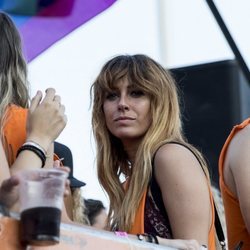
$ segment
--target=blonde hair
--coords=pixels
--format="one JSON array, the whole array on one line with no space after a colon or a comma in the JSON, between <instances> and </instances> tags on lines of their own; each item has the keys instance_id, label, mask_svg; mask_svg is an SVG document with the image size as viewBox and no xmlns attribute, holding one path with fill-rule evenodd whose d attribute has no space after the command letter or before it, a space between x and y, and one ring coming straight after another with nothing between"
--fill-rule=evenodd
<instances>
[{"instance_id":1,"label":"blonde hair","mask_svg":"<svg viewBox=\"0 0 250 250\"><path fill-rule=\"evenodd\" d=\"M81 188L72 188L71 191L72 191L73 205L73 221L76 222L81 223L85 225L90 225L90 223L87 215L86 208L83 197L81 192Z\"/></svg>"},{"instance_id":2,"label":"blonde hair","mask_svg":"<svg viewBox=\"0 0 250 250\"><path fill-rule=\"evenodd\" d=\"M6 13L0 12L0 65L0 117L1 135L3 135L2 131L4 124L6 120L6 111L9 104L15 104L24 108L28 108L29 96L29 91L27 77L27 66L25 61L23 57L22 50L21 39L18 31L10 17Z\"/></svg>"},{"instance_id":3,"label":"blonde hair","mask_svg":"<svg viewBox=\"0 0 250 250\"><path fill-rule=\"evenodd\" d=\"M181 121L177 87L170 73L159 64L147 56L143 55L122 55L113 58L104 65L100 73L90 89L93 96L92 127L96 142L97 152L97 163L98 179L110 198L110 208L108 216L109 229L117 229L127 231L131 228L138 206L143 194L148 187L152 173L152 157L159 147L164 143L172 141L186 142L182 134L182 126ZM135 161L132 168L128 166L126 153L123 149L121 141L113 136L108 130L104 122L103 104L106 92L112 90L117 82L125 77L128 81L140 89L150 97L150 110L152 118L152 122L150 127L146 133L136 153ZM125 191L120 179L121 174L129 178L129 185L127 190ZM196 153L202 158L197 150L193 149Z\"/></svg>"}]
</instances>

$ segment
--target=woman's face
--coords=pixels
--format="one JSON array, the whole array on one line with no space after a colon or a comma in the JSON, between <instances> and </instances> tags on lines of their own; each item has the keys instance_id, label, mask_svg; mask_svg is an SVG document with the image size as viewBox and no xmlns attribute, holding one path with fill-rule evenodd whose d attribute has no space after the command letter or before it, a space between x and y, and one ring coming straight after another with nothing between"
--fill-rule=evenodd
<instances>
[{"instance_id":1,"label":"woman's face","mask_svg":"<svg viewBox=\"0 0 250 250\"><path fill-rule=\"evenodd\" d=\"M106 93L105 98L103 105L105 120L107 126L110 132L116 137L120 139L124 143L137 141L143 137L148 129L151 123L150 104L150 100L149 96L140 89L130 84L126 78L124 78L117 83L112 91Z\"/></svg>"}]
</instances>

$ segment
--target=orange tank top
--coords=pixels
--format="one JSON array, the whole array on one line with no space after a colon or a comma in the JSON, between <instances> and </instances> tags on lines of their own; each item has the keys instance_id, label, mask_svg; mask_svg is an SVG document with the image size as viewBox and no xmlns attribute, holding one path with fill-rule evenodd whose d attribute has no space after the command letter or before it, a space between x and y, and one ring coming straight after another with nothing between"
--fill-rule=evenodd
<instances>
[{"instance_id":1,"label":"orange tank top","mask_svg":"<svg viewBox=\"0 0 250 250\"><path fill-rule=\"evenodd\" d=\"M146 199L148 191L146 190L143 194L142 198L139 205L138 209L136 213L134 222L130 231L129 232L129 233L134 234L141 234L145 233L144 228L144 216ZM213 197L209 182L209 179L207 182L208 184L210 200L211 207L212 213L212 219L209 231L208 240L208 249L211 250L215 250L216 248L215 238L216 236L216 232L214 224L215 219L215 215Z\"/></svg>"},{"instance_id":2,"label":"orange tank top","mask_svg":"<svg viewBox=\"0 0 250 250\"><path fill-rule=\"evenodd\" d=\"M26 140L26 126L28 110L18 106L14 105L10 105L7 111L5 124L3 128L3 133L4 135L3 140L3 144L5 149L8 162L9 166L11 166L14 162L16 158L16 155L18 150Z\"/></svg>"},{"instance_id":3,"label":"orange tank top","mask_svg":"<svg viewBox=\"0 0 250 250\"><path fill-rule=\"evenodd\" d=\"M249 235L241 213L238 199L234 196L225 183L223 175L223 167L227 150L230 143L235 134L249 124L250 124L250 118L242 122L241 124L234 126L225 143L220 154L219 161L219 165L220 187L224 205L227 228L228 242L229 249L233 249L240 241L244 242L242 249L250 249L250 235Z\"/></svg>"},{"instance_id":4,"label":"orange tank top","mask_svg":"<svg viewBox=\"0 0 250 250\"><path fill-rule=\"evenodd\" d=\"M12 104L13 105L10 105L7 111L6 121L3 130L4 135L3 142L4 147L9 166L11 166L14 162L16 158L16 155L18 150L26 140L26 128L28 112L28 109L23 108ZM54 156L54 160L59 160L59 158L55 153ZM63 165L60 160L61 167Z\"/></svg>"}]
</instances>

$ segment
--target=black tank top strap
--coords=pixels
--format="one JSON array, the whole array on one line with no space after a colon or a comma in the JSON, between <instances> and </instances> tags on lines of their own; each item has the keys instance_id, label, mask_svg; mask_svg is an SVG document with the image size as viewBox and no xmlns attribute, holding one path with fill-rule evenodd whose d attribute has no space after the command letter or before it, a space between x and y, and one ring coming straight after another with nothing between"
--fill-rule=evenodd
<instances>
[{"instance_id":1,"label":"black tank top strap","mask_svg":"<svg viewBox=\"0 0 250 250\"><path fill-rule=\"evenodd\" d=\"M158 148L152 158L152 175L151 180L149 185L150 195L147 196L145 211L145 221L144 225L145 229L145 232L155 234L161 237L171 239L172 237L172 232L171 227L165 206L163 200L161 191L159 186L155 177L154 162L155 156L158 150ZM168 143L174 143L182 145L186 147L190 150L191 150L189 147L184 144L177 142L167 142L162 144L159 148L163 145L164 145Z\"/></svg>"},{"instance_id":2,"label":"black tank top strap","mask_svg":"<svg viewBox=\"0 0 250 250\"><path fill-rule=\"evenodd\" d=\"M158 148L154 154L152 160L152 164L153 172L154 174L154 161L156 154L161 146L165 145L166 144L177 144L182 146L186 148L190 151L192 152L192 153L196 158L200 165L203 166L203 164L202 163L200 159L191 147L184 143L177 141L170 141L168 142L167 142L163 144ZM203 172L206 174L203 168L203 167L202 168Z\"/></svg>"},{"instance_id":3,"label":"black tank top strap","mask_svg":"<svg viewBox=\"0 0 250 250\"><path fill-rule=\"evenodd\" d=\"M152 176L151 181L149 186L151 191L152 197L157 207L163 211L167 214L165 208L162 197L160 188L156 180L154 170L154 162L155 156L157 152L160 147L159 147L154 154L152 158ZM215 203L214 201L215 221L215 225L217 236L221 245L222 249L225 249L226 243L224 234L223 230ZM182 145L192 152L198 161L205 175L207 174L203 168L203 165L200 159L191 147L190 147L184 143L176 141L172 141L162 144L161 146L166 144L169 143Z\"/></svg>"}]
</instances>

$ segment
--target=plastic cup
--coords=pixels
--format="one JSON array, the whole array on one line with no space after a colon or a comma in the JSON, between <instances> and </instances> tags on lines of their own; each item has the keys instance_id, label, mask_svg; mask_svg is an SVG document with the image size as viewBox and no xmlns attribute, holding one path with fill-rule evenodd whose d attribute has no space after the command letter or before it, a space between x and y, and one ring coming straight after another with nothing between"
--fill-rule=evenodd
<instances>
[{"instance_id":1,"label":"plastic cup","mask_svg":"<svg viewBox=\"0 0 250 250\"><path fill-rule=\"evenodd\" d=\"M32 245L45 246L57 244L59 242L60 234L61 211L63 202L63 196L65 187L65 183L68 173L61 170L51 169L40 169L36 170L27 170L23 171L19 174L20 178L20 186L19 190L20 208L21 214L20 218L21 230L21 241L25 244Z\"/></svg>"}]
</instances>

